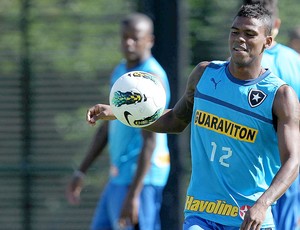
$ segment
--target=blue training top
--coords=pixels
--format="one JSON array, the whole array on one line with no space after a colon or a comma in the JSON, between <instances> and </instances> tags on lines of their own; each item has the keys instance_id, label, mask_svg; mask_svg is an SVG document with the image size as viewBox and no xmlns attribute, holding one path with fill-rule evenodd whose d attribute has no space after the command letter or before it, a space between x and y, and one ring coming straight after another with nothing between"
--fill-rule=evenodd
<instances>
[{"instance_id":1,"label":"blue training top","mask_svg":"<svg viewBox=\"0 0 300 230\"><path fill-rule=\"evenodd\" d=\"M132 182L137 166L137 161L142 148L143 143L142 130L138 128L129 127L117 120L109 121L109 150L111 162L111 182L118 184L129 184ZM151 161L151 166L144 180L144 184L149 184L159 186L164 186L167 181L170 169L170 159L167 138L167 134L156 134L156 146ZM124 74L131 71L142 71L151 73L157 76L160 76L165 87L167 98L167 106L169 105L170 99L170 91L168 79L165 71L164 70L154 57L151 57L133 69L126 69L126 62L124 59L114 70L111 77L111 87L116 80Z\"/></svg>"},{"instance_id":2,"label":"blue training top","mask_svg":"<svg viewBox=\"0 0 300 230\"><path fill-rule=\"evenodd\" d=\"M286 46L277 43L276 45L269 49L265 49L262 60L262 66L269 69L277 76L283 80L294 89L298 96L300 101L300 55L294 50Z\"/></svg>"},{"instance_id":3,"label":"blue training top","mask_svg":"<svg viewBox=\"0 0 300 230\"><path fill-rule=\"evenodd\" d=\"M245 213L269 186L274 176L280 168L280 160L276 132L273 125L272 106L278 88L285 83L268 70L256 79L243 81L233 77L228 70L228 62L215 61L208 65L195 89L193 115L191 125L191 140L192 174L186 197L185 212L186 217L191 215L196 216L225 225L240 227ZM270 207L262 227L265 228L274 226Z\"/></svg>"}]
</instances>

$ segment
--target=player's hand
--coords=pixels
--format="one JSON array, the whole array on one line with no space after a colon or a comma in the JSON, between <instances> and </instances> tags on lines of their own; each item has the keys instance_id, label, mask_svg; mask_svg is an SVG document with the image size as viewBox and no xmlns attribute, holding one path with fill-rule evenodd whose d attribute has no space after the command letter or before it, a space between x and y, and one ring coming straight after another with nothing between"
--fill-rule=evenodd
<instances>
[{"instance_id":1,"label":"player's hand","mask_svg":"<svg viewBox=\"0 0 300 230\"><path fill-rule=\"evenodd\" d=\"M101 120L113 120L117 118L114 116L112 111L109 105L103 104L96 104L96 105L88 109L86 115L86 121L91 125L95 125L97 120L103 119Z\"/></svg>"},{"instance_id":2,"label":"player's hand","mask_svg":"<svg viewBox=\"0 0 300 230\"><path fill-rule=\"evenodd\" d=\"M244 217L244 220L241 226L240 230L260 230L263 222L264 222L266 215L267 207L264 205L257 203L255 203L246 213Z\"/></svg>"},{"instance_id":3,"label":"player's hand","mask_svg":"<svg viewBox=\"0 0 300 230\"><path fill-rule=\"evenodd\" d=\"M80 202L80 195L83 185L83 177L78 177L80 176L73 175L73 176L66 189L66 197L69 203L75 205L79 204Z\"/></svg>"},{"instance_id":4,"label":"player's hand","mask_svg":"<svg viewBox=\"0 0 300 230\"><path fill-rule=\"evenodd\" d=\"M126 198L123 205L120 216L119 223L120 228L127 228L125 227L136 225L138 222L138 215L139 203L139 199L137 198Z\"/></svg>"}]
</instances>

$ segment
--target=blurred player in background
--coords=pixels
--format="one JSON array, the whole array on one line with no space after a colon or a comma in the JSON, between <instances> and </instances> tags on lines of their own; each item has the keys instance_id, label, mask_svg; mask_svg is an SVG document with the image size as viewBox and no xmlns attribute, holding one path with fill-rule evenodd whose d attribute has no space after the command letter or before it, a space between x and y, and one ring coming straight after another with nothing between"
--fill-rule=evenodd
<instances>
[{"instance_id":1,"label":"blurred player in background","mask_svg":"<svg viewBox=\"0 0 300 230\"><path fill-rule=\"evenodd\" d=\"M299 100L300 98L300 56L296 51L280 43L276 42L276 37L278 34L280 29L281 23L279 16L278 4L277 0L244 0L244 4L252 4L259 3L265 7L272 15L273 21L272 35L274 39L271 47L265 50L262 61L262 66L268 68L292 87L293 87L296 92ZM300 192L299 190L300 182L299 176L287 191L277 202L273 209L272 208L277 230L295 230L297 225L298 220L300 217Z\"/></svg>"},{"instance_id":2,"label":"blurred player in background","mask_svg":"<svg viewBox=\"0 0 300 230\"><path fill-rule=\"evenodd\" d=\"M109 145L110 163L110 178L102 194L95 212L91 227L92 230L106 230L129 229L133 227L145 230L160 230L160 211L162 200L162 193L168 178L170 167L170 163L169 152L166 134L157 134L143 130L126 126L117 120L106 122L105 120L101 125L86 155L77 171L74 174L67 189L67 196L70 203L75 204L79 202L80 195L83 185L83 181L84 175L96 158L100 155L107 144ZM111 76L111 87L120 76L127 72L132 71L144 71L159 76L165 88L167 95L167 107L170 100L170 91L167 76L165 71L152 55L151 50L154 44L153 23L149 17L143 14L137 13L133 13L122 20L121 25L121 46L124 59L115 68Z\"/></svg>"}]
</instances>

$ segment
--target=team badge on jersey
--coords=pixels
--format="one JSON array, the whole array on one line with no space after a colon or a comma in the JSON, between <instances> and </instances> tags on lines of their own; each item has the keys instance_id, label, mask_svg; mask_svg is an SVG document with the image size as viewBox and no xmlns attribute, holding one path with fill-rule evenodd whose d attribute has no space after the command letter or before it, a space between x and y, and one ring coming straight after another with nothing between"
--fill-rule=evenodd
<instances>
[{"instance_id":1,"label":"team badge on jersey","mask_svg":"<svg viewBox=\"0 0 300 230\"><path fill-rule=\"evenodd\" d=\"M256 89L251 89L248 94L248 101L249 103L252 108L256 107L263 103L263 102L267 96L263 91Z\"/></svg>"}]
</instances>

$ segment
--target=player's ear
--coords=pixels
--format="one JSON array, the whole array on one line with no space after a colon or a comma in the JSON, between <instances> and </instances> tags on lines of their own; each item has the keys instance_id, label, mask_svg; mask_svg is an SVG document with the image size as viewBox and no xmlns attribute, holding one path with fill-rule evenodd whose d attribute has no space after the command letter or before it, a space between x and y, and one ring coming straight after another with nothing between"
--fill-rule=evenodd
<instances>
[{"instance_id":1,"label":"player's ear","mask_svg":"<svg viewBox=\"0 0 300 230\"><path fill-rule=\"evenodd\" d=\"M273 40L274 40L272 36L267 36L265 41L264 48L265 49L269 49L267 48L271 47Z\"/></svg>"},{"instance_id":2,"label":"player's ear","mask_svg":"<svg viewBox=\"0 0 300 230\"><path fill-rule=\"evenodd\" d=\"M152 49L152 48L154 45L155 40L155 36L154 35L150 35L152 36L149 36L148 40L149 38L149 40L147 44L148 48L151 49Z\"/></svg>"}]
</instances>

